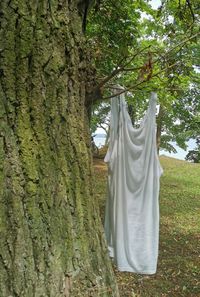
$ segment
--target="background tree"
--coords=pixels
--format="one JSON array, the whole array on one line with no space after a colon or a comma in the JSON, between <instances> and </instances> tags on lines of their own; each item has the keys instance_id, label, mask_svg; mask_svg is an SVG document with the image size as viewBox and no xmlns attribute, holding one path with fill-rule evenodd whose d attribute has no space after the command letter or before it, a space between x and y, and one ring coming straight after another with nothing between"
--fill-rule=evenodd
<instances>
[{"instance_id":1,"label":"background tree","mask_svg":"<svg viewBox=\"0 0 200 297\"><path fill-rule=\"evenodd\" d=\"M196 140L196 148L195 146L194 150L190 150L186 156L186 160L191 161L195 163L200 163L200 140L199 136Z\"/></svg>"},{"instance_id":2,"label":"background tree","mask_svg":"<svg viewBox=\"0 0 200 297\"><path fill-rule=\"evenodd\" d=\"M36 1L16 0L10 1L2 0L0 4L0 72L1 76L0 83L0 203L0 295L20 297L43 296L97 296L100 292L102 296L118 296L117 289L105 244L96 200L93 193L91 162L90 142L87 111L89 91L94 82L94 72L88 60L90 59L82 31L82 23L86 7L91 1Z\"/></svg>"},{"instance_id":3,"label":"background tree","mask_svg":"<svg viewBox=\"0 0 200 297\"><path fill-rule=\"evenodd\" d=\"M90 126L91 128L91 133L93 133L94 134L97 128L102 128L107 136L108 133L110 120L109 121L110 104L107 102L102 102L102 103L94 105L92 111Z\"/></svg>"}]
</instances>

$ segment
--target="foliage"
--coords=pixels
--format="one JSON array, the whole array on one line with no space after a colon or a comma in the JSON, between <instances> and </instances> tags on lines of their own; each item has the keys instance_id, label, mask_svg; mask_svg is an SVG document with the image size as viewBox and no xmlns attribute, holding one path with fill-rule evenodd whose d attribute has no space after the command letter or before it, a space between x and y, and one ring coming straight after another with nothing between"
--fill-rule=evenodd
<instances>
[{"instance_id":1,"label":"foliage","mask_svg":"<svg viewBox=\"0 0 200 297\"><path fill-rule=\"evenodd\" d=\"M190 150L186 156L186 160L191 161L195 163L200 163L200 136L199 136L196 141L197 146L196 147L194 150Z\"/></svg>"},{"instance_id":2,"label":"foliage","mask_svg":"<svg viewBox=\"0 0 200 297\"><path fill-rule=\"evenodd\" d=\"M187 149L185 142L191 138L196 138L200 133L200 89L198 85L193 83L188 90L181 96L173 100L170 106L165 109L164 119L162 128L165 133L162 136L161 143L161 147L165 149L170 152L171 151L175 152L175 149L171 146L170 148L170 142L176 141L179 147L183 149Z\"/></svg>"},{"instance_id":3,"label":"foliage","mask_svg":"<svg viewBox=\"0 0 200 297\"><path fill-rule=\"evenodd\" d=\"M151 90L157 91L160 103L165 111L162 121L162 133L161 146L168 150L173 150L169 142L176 141L179 146L186 149L185 142L191 134L192 123L194 124L197 110L197 105L199 94L199 85L200 73L195 72L200 64L199 50L200 52L199 31L199 6L198 1L162 1L162 5L156 10L152 9L149 1L102 1L98 11L93 10L90 15L87 30L87 35L88 41L94 52L96 69L99 79L99 85L101 88L105 99L112 95L112 89L117 82L125 87L126 95L129 106L129 110L133 112L132 117L135 123L142 116L147 105L147 99ZM197 127L193 125L193 133L197 134ZM191 107L194 111L188 116L188 111ZM190 96L192 96L192 106L190 106ZM101 107L99 119L102 119ZM188 126L190 126L190 133Z\"/></svg>"},{"instance_id":4,"label":"foliage","mask_svg":"<svg viewBox=\"0 0 200 297\"><path fill-rule=\"evenodd\" d=\"M200 260L198 256L200 251L199 241L200 225L199 215L200 207L200 188L199 183L200 169L200 165L165 157L161 157L161 163L164 170L164 175L161 179L160 204L160 242L158 264L158 270L156 274L152 276L137 275L132 273L120 272L115 269L121 296L126 297L134 296L137 297L161 297L174 296L179 297L199 296L199 289L200 269L199 271ZM100 204L102 221L104 217L104 213L106 190L106 174L107 172L105 163L99 160L94 160L95 168L96 195Z\"/></svg>"},{"instance_id":5,"label":"foliage","mask_svg":"<svg viewBox=\"0 0 200 297\"><path fill-rule=\"evenodd\" d=\"M108 133L109 118L108 117L110 109L110 104L106 102L101 102L100 104L93 106L92 113L92 115L90 125L91 133L95 133L95 132L97 128L101 128L105 130L106 134Z\"/></svg>"},{"instance_id":6,"label":"foliage","mask_svg":"<svg viewBox=\"0 0 200 297\"><path fill-rule=\"evenodd\" d=\"M139 38L139 32L138 27L139 25L140 13L138 9L142 7L148 7L143 0L140 1L140 5L137 1L127 0L129 1L118 0L120 1L108 0L110 1L103 0L98 11L92 10L90 15L89 22L87 29L87 35L88 41L92 47L94 51L95 57L95 62L97 70L100 76L105 75L109 75L120 61L128 57L130 53L133 46L136 47L138 43L137 38Z\"/></svg>"}]
</instances>

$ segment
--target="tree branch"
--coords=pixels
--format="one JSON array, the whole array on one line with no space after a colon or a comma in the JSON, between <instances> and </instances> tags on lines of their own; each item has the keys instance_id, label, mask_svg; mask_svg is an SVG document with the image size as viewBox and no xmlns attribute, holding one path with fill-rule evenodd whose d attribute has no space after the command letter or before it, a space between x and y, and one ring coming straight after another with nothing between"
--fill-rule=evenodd
<instances>
[{"instance_id":1,"label":"tree branch","mask_svg":"<svg viewBox=\"0 0 200 297\"><path fill-rule=\"evenodd\" d=\"M119 63L118 66L116 68L109 76L102 80L98 86L100 88L102 87L113 78L118 74L124 70L126 66L127 66L139 55L147 49L148 49L151 47L149 46L146 47L141 50L142 51L137 52L134 56L130 58L128 62L127 62L123 65L120 67Z\"/></svg>"},{"instance_id":2,"label":"tree branch","mask_svg":"<svg viewBox=\"0 0 200 297\"><path fill-rule=\"evenodd\" d=\"M120 91L119 93L115 94L112 95L104 98L101 99L104 100L105 100L113 98L122 94L128 91L130 91L134 89L148 81L150 80L148 79L144 79L146 80L141 81L134 85L126 88ZM159 71L153 75L152 75L151 79L159 75L166 70L167 70L173 67L178 64L179 61L178 61L174 63L165 68L160 71Z\"/></svg>"},{"instance_id":3,"label":"tree branch","mask_svg":"<svg viewBox=\"0 0 200 297\"><path fill-rule=\"evenodd\" d=\"M199 34L200 36L200 32L197 33L185 39L175 46L169 50L163 55L161 57L163 59L168 56L168 54L172 52L172 51L178 47L183 46L185 44L192 39L198 36ZM141 66L142 67L130 68L124 68L123 71L128 71L126 72L130 71L139 70L143 67ZM151 62L154 64L160 60L160 57L158 58L155 60ZM182 47L177 52L178 53L181 49Z\"/></svg>"},{"instance_id":4,"label":"tree branch","mask_svg":"<svg viewBox=\"0 0 200 297\"><path fill-rule=\"evenodd\" d=\"M106 84L119 73L125 71L127 65L128 65L139 55L147 49L151 47L149 46L142 49L142 50L138 52L132 57L122 66L117 69L114 70L109 76L102 80L99 85L94 88L90 93L87 100L90 104L91 100L93 102L99 100L97 99L105 100L109 99L128 91L138 87L138 86L143 84L148 81L149 81L149 78L139 82L135 85L127 88L115 95L107 96L109 97L102 98L102 92L101 88ZM172 48L167 51L162 57L163 58L167 57L167 55L176 49L176 48L181 47L192 39L200 35L200 32L197 32L197 33L191 36L186 38L180 42ZM151 78L157 76L161 73L168 69L172 68L177 62L171 65L152 75ZM153 65L154 64L160 60L160 57L153 61ZM133 68L132 71L141 69L141 67L139 67L139 69ZM128 68L128 71L131 71L131 68Z\"/></svg>"},{"instance_id":5,"label":"tree branch","mask_svg":"<svg viewBox=\"0 0 200 297\"><path fill-rule=\"evenodd\" d=\"M126 71L132 71L139 70L143 67L130 68L126 68L135 58L147 49L151 47L149 46L142 49L142 50L138 52L132 57L123 65L120 68L119 64L116 69L107 77L101 81L97 88L101 88L118 74L121 72ZM176 49L177 47L181 47L179 50L181 49L183 45L200 34L200 32L197 32L197 33L185 39L176 45L165 53L166 54L162 56L162 59L166 57L170 53ZM151 62L154 64L160 60L160 56L159 58ZM154 77L155 75L151 76Z\"/></svg>"},{"instance_id":6,"label":"tree branch","mask_svg":"<svg viewBox=\"0 0 200 297\"><path fill-rule=\"evenodd\" d=\"M105 128L102 124L98 124L98 127L102 128L106 133L108 133L108 129ZM106 123L106 125L109 125L109 123Z\"/></svg>"},{"instance_id":7,"label":"tree branch","mask_svg":"<svg viewBox=\"0 0 200 297\"><path fill-rule=\"evenodd\" d=\"M194 23L195 20L195 16L193 11L192 6L190 2L190 0L186 0L186 2L190 10L193 20Z\"/></svg>"}]
</instances>

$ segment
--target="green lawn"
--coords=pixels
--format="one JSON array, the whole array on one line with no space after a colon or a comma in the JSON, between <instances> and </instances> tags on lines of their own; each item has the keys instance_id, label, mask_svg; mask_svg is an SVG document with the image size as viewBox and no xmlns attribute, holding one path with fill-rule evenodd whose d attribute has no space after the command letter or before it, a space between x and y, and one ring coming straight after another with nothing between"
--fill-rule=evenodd
<instances>
[{"instance_id":1,"label":"green lawn","mask_svg":"<svg viewBox=\"0 0 200 297\"><path fill-rule=\"evenodd\" d=\"M114 267L118 281L121 297L166 297L164 296L175 297L181 296L190 297L196 297L200 296L200 164L193 164L162 156L161 161L164 170L164 174L161 179L160 202L160 243L157 275L153 276L144 276L126 272L118 272ZM106 193L106 179L107 169L102 160L94 160L96 191L96 196L99 202L102 219L103 221Z\"/></svg>"}]
</instances>

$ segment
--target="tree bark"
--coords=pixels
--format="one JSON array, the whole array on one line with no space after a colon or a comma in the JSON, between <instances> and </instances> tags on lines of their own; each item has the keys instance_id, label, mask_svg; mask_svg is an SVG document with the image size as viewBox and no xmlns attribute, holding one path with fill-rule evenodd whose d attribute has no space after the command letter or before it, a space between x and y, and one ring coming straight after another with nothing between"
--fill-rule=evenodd
<instances>
[{"instance_id":1,"label":"tree bark","mask_svg":"<svg viewBox=\"0 0 200 297\"><path fill-rule=\"evenodd\" d=\"M90 82L90 73L87 69L87 51L82 31L82 20L77 9L78 1L54 0L2 0L0 4L1 25L0 32L0 178L0 296L27 297L52 296L118 296L117 288L106 248L92 183L91 155L87 111L85 107L86 91Z\"/></svg>"}]
</instances>

